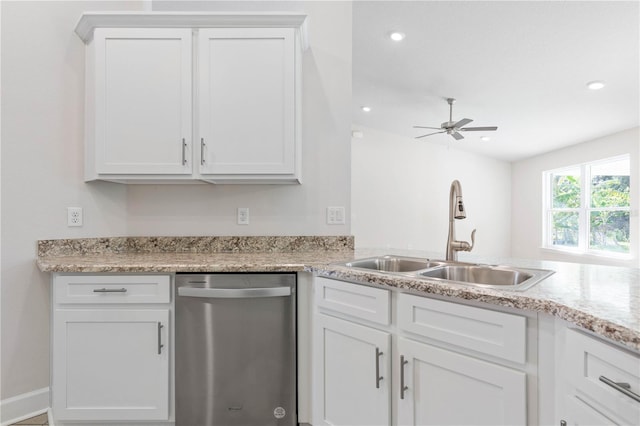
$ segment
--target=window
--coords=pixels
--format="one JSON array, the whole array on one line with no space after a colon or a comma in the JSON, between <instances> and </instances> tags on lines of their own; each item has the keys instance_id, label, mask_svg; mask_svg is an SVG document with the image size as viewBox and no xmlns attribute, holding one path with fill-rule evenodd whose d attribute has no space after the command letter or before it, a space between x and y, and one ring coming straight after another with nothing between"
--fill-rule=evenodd
<instances>
[{"instance_id":1,"label":"window","mask_svg":"<svg viewBox=\"0 0 640 426\"><path fill-rule=\"evenodd\" d=\"M630 158L626 156L607 159L544 172L545 240L545 247L583 253L590 253L610 256L629 255L630 248Z\"/></svg>"}]
</instances>

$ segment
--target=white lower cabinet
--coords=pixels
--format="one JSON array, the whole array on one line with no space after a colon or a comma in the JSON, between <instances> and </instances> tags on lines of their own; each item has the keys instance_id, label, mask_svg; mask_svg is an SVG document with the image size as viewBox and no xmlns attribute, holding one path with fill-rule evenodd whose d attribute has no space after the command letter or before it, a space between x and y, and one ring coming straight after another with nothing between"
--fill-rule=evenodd
<instances>
[{"instance_id":1,"label":"white lower cabinet","mask_svg":"<svg viewBox=\"0 0 640 426\"><path fill-rule=\"evenodd\" d=\"M526 334L526 317L430 299L406 294L393 294L388 290L316 277L314 296L314 333L313 368L314 372L313 399L314 426L325 425L527 425L527 384L525 340ZM445 324L447 331L445 340L436 339ZM396 311L396 315L375 315L371 312ZM508 366L497 363L501 357ZM487 344L479 345L478 340L484 340ZM513 363L510 358L523 361Z\"/></svg>"},{"instance_id":2,"label":"white lower cabinet","mask_svg":"<svg viewBox=\"0 0 640 426\"><path fill-rule=\"evenodd\" d=\"M315 405L318 409L315 413L314 425L358 425L369 426L390 424L390 346L391 338L389 333L328 316L319 313L316 318L316 334L318 354L322 360L315 368L316 398Z\"/></svg>"},{"instance_id":3,"label":"white lower cabinet","mask_svg":"<svg viewBox=\"0 0 640 426\"><path fill-rule=\"evenodd\" d=\"M567 426L599 426L621 424L615 422L598 411L593 407L584 401L575 396L567 397L566 406L566 418L569 419L565 421Z\"/></svg>"},{"instance_id":4,"label":"white lower cabinet","mask_svg":"<svg viewBox=\"0 0 640 426\"><path fill-rule=\"evenodd\" d=\"M86 422L169 420L170 371L169 340L170 312L168 303L157 303L157 299L169 301L169 276L157 276L149 281L149 276L114 276L97 275L80 277L90 290L77 299L66 296L77 288L77 276L55 276L52 339L52 410L55 421ZM157 291L146 300L139 295L141 286L153 286ZM135 300L135 304L127 303L131 299Z\"/></svg>"},{"instance_id":5,"label":"white lower cabinet","mask_svg":"<svg viewBox=\"0 0 640 426\"><path fill-rule=\"evenodd\" d=\"M398 399L398 425L526 425L526 373L518 371L430 345L403 338L398 338L398 351L400 358L400 389Z\"/></svg>"},{"instance_id":6,"label":"white lower cabinet","mask_svg":"<svg viewBox=\"0 0 640 426\"><path fill-rule=\"evenodd\" d=\"M558 377L560 387L566 389L565 408L561 416L562 421L571 426L640 425L640 358L637 354L571 328L565 330L562 374Z\"/></svg>"}]
</instances>

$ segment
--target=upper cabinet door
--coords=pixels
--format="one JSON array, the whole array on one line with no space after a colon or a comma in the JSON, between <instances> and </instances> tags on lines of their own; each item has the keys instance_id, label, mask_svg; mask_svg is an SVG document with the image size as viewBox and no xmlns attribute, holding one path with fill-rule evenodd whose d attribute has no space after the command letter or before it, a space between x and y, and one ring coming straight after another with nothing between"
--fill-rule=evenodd
<instances>
[{"instance_id":1,"label":"upper cabinet door","mask_svg":"<svg viewBox=\"0 0 640 426\"><path fill-rule=\"evenodd\" d=\"M100 174L191 174L192 84L192 29L159 28L97 28L94 35L95 51L95 150L96 172Z\"/></svg>"},{"instance_id":2,"label":"upper cabinet door","mask_svg":"<svg viewBox=\"0 0 640 426\"><path fill-rule=\"evenodd\" d=\"M198 64L199 82L199 127L200 173L207 175L294 175L296 171L296 85L295 30L291 28L216 28L199 30Z\"/></svg>"}]
</instances>

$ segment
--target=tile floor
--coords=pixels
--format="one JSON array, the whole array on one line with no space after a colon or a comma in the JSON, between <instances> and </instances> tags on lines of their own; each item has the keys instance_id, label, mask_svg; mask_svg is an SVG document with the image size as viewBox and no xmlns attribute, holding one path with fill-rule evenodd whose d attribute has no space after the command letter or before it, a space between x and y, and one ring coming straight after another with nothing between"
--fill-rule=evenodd
<instances>
[{"instance_id":1,"label":"tile floor","mask_svg":"<svg viewBox=\"0 0 640 426\"><path fill-rule=\"evenodd\" d=\"M13 425L10 426L18 425L22 426L31 425L38 425L36 426L48 425L48 418L46 413L18 422Z\"/></svg>"}]
</instances>

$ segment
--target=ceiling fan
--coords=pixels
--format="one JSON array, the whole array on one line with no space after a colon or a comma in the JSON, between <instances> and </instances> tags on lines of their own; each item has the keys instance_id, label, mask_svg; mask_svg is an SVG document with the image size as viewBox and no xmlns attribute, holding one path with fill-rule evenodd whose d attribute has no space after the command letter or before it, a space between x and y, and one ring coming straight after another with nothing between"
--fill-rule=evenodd
<instances>
[{"instance_id":1,"label":"ceiling fan","mask_svg":"<svg viewBox=\"0 0 640 426\"><path fill-rule=\"evenodd\" d=\"M464 138L459 132L470 131L493 131L497 130L497 126L479 127L468 127L464 128L462 127L472 122L472 119L464 118L456 122L453 121L452 116L452 109L455 102L455 98L447 98L447 101L450 107L450 112L449 121L441 123L441 128L420 126L413 126L414 128L440 130L439 131L419 136L415 139L423 138L424 137L442 133L447 133L457 140L460 140Z\"/></svg>"}]
</instances>

